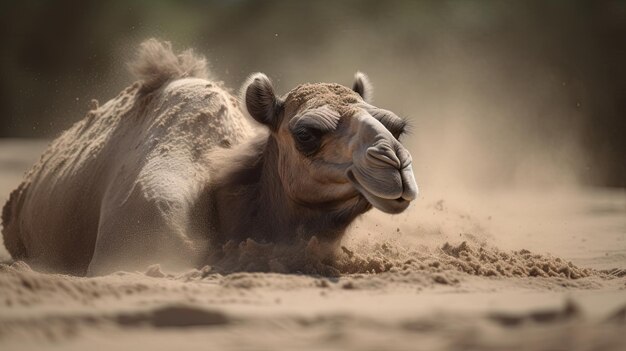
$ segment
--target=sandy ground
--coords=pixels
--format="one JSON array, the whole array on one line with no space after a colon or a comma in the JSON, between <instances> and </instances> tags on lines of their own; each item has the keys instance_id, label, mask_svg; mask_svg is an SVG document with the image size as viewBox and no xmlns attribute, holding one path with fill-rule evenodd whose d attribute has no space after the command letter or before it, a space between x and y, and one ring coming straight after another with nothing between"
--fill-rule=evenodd
<instances>
[{"instance_id":1,"label":"sandy ground","mask_svg":"<svg viewBox=\"0 0 626 351\"><path fill-rule=\"evenodd\" d=\"M223 267L204 267L184 272L165 272L158 266L147 267L144 272L122 272L99 278L82 278L36 272L21 262L0 264L0 350L60 349L64 350L137 349L165 350L178 349L255 350L450 350L625 350L626 346L626 192L615 190L510 191L506 193L467 192L449 189L440 192L426 187L423 195L406 213L392 217L373 211L355 224L332 263L317 256L315 243L305 243L298 254L285 254L282 248L250 242L233 249L228 271ZM3 204L26 170L38 157L46 143L32 141L0 140L0 200ZM0 247L0 260L8 260L6 249ZM240 272L253 269L273 272Z\"/></svg>"}]
</instances>

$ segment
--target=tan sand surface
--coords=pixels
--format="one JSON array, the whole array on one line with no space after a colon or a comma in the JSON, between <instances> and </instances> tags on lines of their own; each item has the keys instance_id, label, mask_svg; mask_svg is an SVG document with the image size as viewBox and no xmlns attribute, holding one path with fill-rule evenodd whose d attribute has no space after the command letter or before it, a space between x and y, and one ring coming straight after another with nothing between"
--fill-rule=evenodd
<instances>
[{"instance_id":1,"label":"tan sand surface","mask_svg":"<svg viewBox=\"0 0 626 351\"><path fill-rule=\"evenodd\" d=\"M8 252L0 246L0 303L0 350L58 349L63 350L138 349L295 350L626 350L626 193L620 190L572 189L533 191L516 189L500 193L424 187L421 197L405 213L392 217L373 211L357 221L337 252L330 257L315 240L289 248L251 242L222 248L227 257L216 265L182 272L164 272L157 264L139 272L120 272L103 277L85 278L35 272L24 262L8 262ZM27 168L38 158L46 143L36 141L0 140L0 201L4 202Z\"/></svg>"}]
</instances>

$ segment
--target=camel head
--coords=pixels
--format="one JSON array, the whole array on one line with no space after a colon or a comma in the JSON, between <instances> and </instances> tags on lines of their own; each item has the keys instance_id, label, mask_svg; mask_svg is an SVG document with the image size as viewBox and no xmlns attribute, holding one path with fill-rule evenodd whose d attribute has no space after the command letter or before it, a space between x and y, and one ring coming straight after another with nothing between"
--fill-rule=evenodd
<instances>
[{"instance_id":1,"label":"camel head","mask_svg":"<svg viewBox=\"0 0 626 351\"><path fill-rule=\"evenodd\" d=\"M413 174L411 155L398 139L405 129L405 121L390 111L376 107L370 103L372 88L366 76L360 72L356 74L352 89L336 84L317 83L300 85L281 97L276 95L271 81L262 72L251 76L242 88L242 103L250 116L270 130L270 142L276 141L278 174L285 191L292 200L302 205L315 208L334 208L343 209L365 200L383 212L395 214L404 211L417 196L418 190Z\"/></svg>"}]
</instances>

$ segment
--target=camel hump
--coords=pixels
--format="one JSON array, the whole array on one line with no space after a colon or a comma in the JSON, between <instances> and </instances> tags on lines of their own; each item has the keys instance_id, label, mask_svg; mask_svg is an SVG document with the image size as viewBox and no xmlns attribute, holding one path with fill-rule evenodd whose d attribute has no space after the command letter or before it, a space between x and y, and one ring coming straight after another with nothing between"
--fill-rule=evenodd
<instances>
[{"instance_id":1,"label":"camel hump","mask_svg":"<svg viewBox=\"0 0 626 351\"><path fill-rule=\"evenodd\" d=\"M142 86L140 92L144 93L148 93L157 89L167 82L176 79L194 77L208 79L209 75L206 59L202 56L196 55L191 48L178 54L174 53L170 42L157 40L152 38L141 43L135 60L129 63L129 69L134 76L141 81Z\"/></svg>"},{"instance_id":2,"label":"camel hump","mask_svg":"<svg viewBox=\"0 0 626 351\"><path fill-rule=\"evenodd\" d=\"M19 187L11 192L9 199L5 204L2 211L2 225L3 229L2 231L4 243L6 248L14 259L18 259L25 258L27 255L26 249L20 236L19 224L18 215L19 217L20 204L23 200L24 182Z\"/></svg>"}]
</instances>

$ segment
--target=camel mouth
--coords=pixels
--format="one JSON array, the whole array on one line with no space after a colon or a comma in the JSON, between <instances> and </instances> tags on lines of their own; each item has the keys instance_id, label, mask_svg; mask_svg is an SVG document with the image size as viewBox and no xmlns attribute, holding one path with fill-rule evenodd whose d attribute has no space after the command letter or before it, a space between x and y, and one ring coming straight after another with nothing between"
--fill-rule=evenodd
<instances>
[{"instance_id":1,"label":"camel mouth","mask_svg":"<svg viewBox=\"0 0 626 351\"><path fill-rule=\"evenodd\" d=\"M346 173L348 178L353 185L367 200L371 205L385 213L392 214L398 214L404 211L410 204L411 200L406 199L401 196L397 198L390 199L381 197L374 194L358 181L352 169L349 169Z\"/></svg>"}]
</instances>

